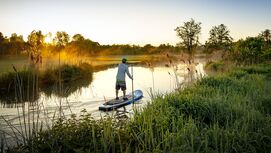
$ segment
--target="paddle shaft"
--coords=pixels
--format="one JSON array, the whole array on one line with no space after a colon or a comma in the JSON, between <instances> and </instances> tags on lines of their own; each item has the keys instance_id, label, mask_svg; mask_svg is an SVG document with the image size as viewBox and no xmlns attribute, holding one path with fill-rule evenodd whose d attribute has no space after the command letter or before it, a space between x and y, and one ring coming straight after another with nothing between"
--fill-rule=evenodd
<instances>
[{"instance_id":1,"label":"paddle shaft","mask_svg":"<svg viewBox=\"0 0 271 153\"><path fill-rule=\"evenodd\" d=\"M134 85L133 80L134 80L133 69L133 65L131 65L131 71L133 79L132 78L132 93L133 105L134 103Z\"/></svg>"}]
</instances>

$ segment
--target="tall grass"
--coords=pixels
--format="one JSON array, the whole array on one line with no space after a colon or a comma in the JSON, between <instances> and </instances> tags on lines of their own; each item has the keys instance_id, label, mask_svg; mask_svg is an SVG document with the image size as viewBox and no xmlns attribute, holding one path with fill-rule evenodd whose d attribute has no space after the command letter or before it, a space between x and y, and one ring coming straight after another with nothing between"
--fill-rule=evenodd
<instances>
[{"instance_id":1,"label":"tall grass","mask_svg":"<svg viewBox=\"0 0 271 153\"><path fill-rule=\"evenodd\" d=\"M54 114L53 118L47 116L46 110L40 108L44 107L42 102L38 102L39 95L41 91L47 93L49 87L52 95L52 92L60 97L66 97L74 91L83 86L87 86L92 80L92 66L84 63L80 63L79 65L63 65L59 68L52 69L48 69L44 71L40 71L34 67L20 71L13 67L14 71L0 76L0 90L1 88L0 102L6 104L14 104L17 109L18 117L18 123L13 123L13 120L6 116L0 118L1 122L0 123L5 129L0 128L1 135L0 140L1 147L0 151L3 152L9 147L13 147L17 142L17 146L22 145L27 145L32 142L32 139L38 136L37 134L41 131L45 129L49 129L53 123L50 122L51 119L53 120L55 119ZM64 89L63 92L59 91L60 87L57 84L59 79L62 83L63 81L61 88ZM58 76L59 69L62 74L62 78L58 78L53 76ZM51 88L55 88L57 90L52 90ZM11 142L15 140L15 143Z\"/></svg>"},{"instance_id":2,"label":"tall grass","mask_svg":"<svg viewBox=\"0 0 271 153\"><path fill-rule=\"evenodd\" d=\"M39 90L38 83L39 81L38 72L35 68L23 71L18 72L16 68L13 65L14 73L10 73L6 76L9 76L6 81L6 84L2 85L3 86L7 84L9 85L9 88L5 91L7 95L5 95L10 101L16 104L18 115L19 125L13 124L11 119L1 116L1 125L4 121L9 128L11 132L8 132L8 130L0 130L6 140L7 137L5 136L12 137L7 140L1 141L2 151L7 147L10 147L14 145L8 143L12 143L12 140L16 142L18 146L21 144L26 145L31 138L36 136L40 129L39 118L40 113L40 109L36 102L36 101L39 96ZM0 100L3 100L2 94ZM32 103L25 103L26 101Z\"/></svg>"},{"instance_id":3,"label":"tall grass","mask_svg":"<svg viewBox=\"0 0 271 153\"><path fill-rule=\"evenodd\" d=\"M69 119L65 120L61 119L56 122L50 130L42 131L36 135L25 145L14 149L13 151L34 152L185 152L190 153L203 152L210 153L214 152L227 153L231 152L246 153L252 152L265 153L269 153L271 149L271 122L270 117L271 107L271 90L270 67L264 66L248 67L241 68L220 76L204 78L193 86L187 88L170 94L158 96L142 110L135 110L135 115L130 120L121 122L122 127L112 118L103 118L100 120L94 120L91 116L84 111L79 117L74 115Z\"/></svg>"},{"instance_id":4,"label":"tall grass","mask_svg":"<svg viewBox=\"0 0 271 153\"><path fill-rule=\"evenodd\" d=\"M39 92L43 92L49 96L53 94L62 97L66 97L78 89L85 86L89 85L92 81L93 68L90 64L82 63L78 65L63 65L59 67L53 68L49 68L43 71L32 69L25 69L18 72L14 66L15 71L0 75L0 101L7 104L16 102L16 99L14 98L19 98L17 102L23 102L28 101L32 102L36 101L39 97ZM59 70L62 75L61 79L60 77L61 87L59 84Z\"/></svg>"}]
</instances>

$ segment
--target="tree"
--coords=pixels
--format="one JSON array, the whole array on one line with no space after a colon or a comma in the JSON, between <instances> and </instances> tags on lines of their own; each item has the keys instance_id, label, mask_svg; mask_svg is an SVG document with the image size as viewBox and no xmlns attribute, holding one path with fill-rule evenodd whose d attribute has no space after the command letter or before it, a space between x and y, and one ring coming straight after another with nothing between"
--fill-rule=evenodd
<instances>
[{"instance_id":1,"label":"tree","mask_svg":"<svg viewBox=\"0 0 271 153\"><path fill-rule=\"evenodd\" d=\"M210 36L208 41L206 45L208 47L214 48L217 49L229 49L229 48L231 44L233 39L230 35L230 31L228 29L224 24L219 24L221 25L215 26L209 31Z\"/></svg>"},{"instance_id":2,"label":"tree","mask_svg":"<svg viewBox=\"0 0 271 153\"><path fill-rule=\"evenodd\" d=\"M149 54L154 52L155 48L155 47L150 44L146 44L143 48L144 51L145 49L145 52Z\"/></svg>"},{"instance_id":3,"label":"tree","mask_svg":"<svg viewBox=\"0 0 271 153\"><path fill-rule=\"evenodd\" d=\"M0 43L4 42L5 39L2 33L0 31Z\"/></svg>"},{"instance_id":4,"label":"tree","mask_svg":"<svg viewBox=\"0 0 271 153\"><path fill-rule=\"evenodd\" d=\"M193 58L194 54L194 49L199 43L199 37L201 30L201 24L200 22L196 23L194 19L189 20L191 21L184 22L184 25L182 26L180 26L175 29L173 29L177 32L177 36L182 40L180 43L181 46L185 47L186 50L187 48L189 55L190 53L190 58Z\"/></svg>"},{"instance_id":5,"label":"tree","mask_svg":"<svg viewBox=\"0 0 271 153\"><path fill-rule=\"evenodd\" d=\"M73 41L82 41L86 39L80 34L76 34L72 37Z\"/></svg>"},{"instance_id":6,"label":"tree","mask_svg":"<svg viewBox=\"0 0 271 153\"><path fill-rule=\"evenodd\" d=\"M69 41L70 37L69 36L66 32L62 31L61 32L57 32L55 37L54 40L56 42L56 46L61 48L65 46Z\"/></svg>"},{"instance_id":7,"label":"tree","mask_svg":"<svg viewBox=\"0 0 271 153\"><path fill-rule=\"evenodd\" d=\"M24 40L23 41L23 36L21 35L18 36L16 33L12 33L10 39L9 37L10 42L23 42Z\"/></svg>"},{"instance_id":8,"label":"tree","mask_svg":"<svg viewBox=\"0 0 271 153\"><path fill-rule=\"evenodd\" d=\"M24 50L25 50L26 45L23 39L23 36L21 35L17 35L16 33L12 33L10 38L8 39L8 43L6 44L7 46L7 50L9 54L17 55L23 51Z\"/></svg>"},{"instance_id":9,"label":"tree","mask_svg":"<svg viewBox=\"0 0 271 153\"><path fill-rule=\"evenodd\" d=\"M260 35L260 38L261 36L264 40L266 44L266 48L270 48L269 47L271 41L271 37L270 30L268 29L264 30Z\"/></svg>"},{"instance_id":10,"label":"tree","mask_svg":"<svg viewBox=\"0 0 271 153\"><path fill-rule=\"evenodd\" d=\"M236 60L237 63L251 64L258 63L262 62L264 59L263 57L264 53L263 51L264 39L260 37L249 37L244 40L240 40L235 43L232 55L233 59Z\"/></svg>"},{"instance_id":11,"label":"tree","mask_svg":"<svg viewBox=\"0 0 271 153\"><path fill-rule=\"evenodd\" d=\"M1 32L0 33L0 55L4 55L6 50L5 49L5 44L4 46L5 38Z\"/></svg>"},{"instance_id":12,"label":"tree","mask_svg":"<svg viewBox=\"0 0 271 153\"><path fill-rule=\"evenodd\" d=\"M44 41L44 36L40 30L38 31L33 30L28 37L28 42L30 49L28 50L30 58L31 61L35 64L39 62L41 62L42 58L41 55L41 51L43 47Z\"/></svg>"}]
</instances>

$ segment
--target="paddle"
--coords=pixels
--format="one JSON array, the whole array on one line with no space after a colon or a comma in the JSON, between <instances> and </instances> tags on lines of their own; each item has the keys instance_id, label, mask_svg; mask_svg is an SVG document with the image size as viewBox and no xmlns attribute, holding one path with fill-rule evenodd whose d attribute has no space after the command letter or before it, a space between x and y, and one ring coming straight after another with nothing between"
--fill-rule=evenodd
<instances>
[{"instance_id":1,"label":"paddle","mask_svg":"<svg viewBox=\"0 0 271 153\"><path fill-rule=\"evenodd\" d=\"M131 63L131 71L133 79L132 80L132 95L133 105L134 103L134 86L133 82L134 78L133 71L133 65Z\"/></svg>"}]
</instances>

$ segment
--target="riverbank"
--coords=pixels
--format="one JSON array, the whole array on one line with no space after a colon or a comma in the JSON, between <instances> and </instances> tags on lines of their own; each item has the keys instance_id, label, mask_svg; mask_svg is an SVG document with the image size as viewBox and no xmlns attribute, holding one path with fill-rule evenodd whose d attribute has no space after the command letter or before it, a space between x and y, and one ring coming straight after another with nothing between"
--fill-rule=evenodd
<instances>
[{"instance_id":1,"label":"riverbank","mask_svg":"<svg viewBox=\"0 0 271 153\"><path fill-rule=\"evenodd\" d=\"M170 94L158 96L141 111L135 111L134 117L129 120L123 121L118 120L109 117L98 120L93 119L90 114L83 110L81 115L74 115L69 119L61 119L56 122L51 129L42 132L28 140L26 145L13 149L16 152L251 152L268 153L271 149L271 124L270 120L271 110L271 65L257 65L259 66L242 67L236 68L230 72L217 76L204 78L191 87Z\"/></svg>"}]
</instances>

